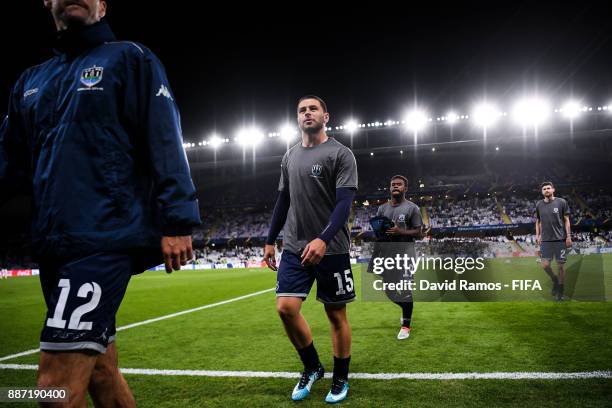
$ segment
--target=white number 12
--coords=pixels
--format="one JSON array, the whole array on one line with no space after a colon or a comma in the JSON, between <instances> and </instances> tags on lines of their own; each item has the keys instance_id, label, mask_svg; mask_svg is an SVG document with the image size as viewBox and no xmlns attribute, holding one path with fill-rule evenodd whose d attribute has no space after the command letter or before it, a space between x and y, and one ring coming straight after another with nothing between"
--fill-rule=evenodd
<instances>
[{"instance_id":1,"label":"white number 12","mask_svg":"<svg viewBox=\"0 0 612 408\"><path fill-rule=\"evenodd\" d=\"M92 294L91 299L86 303L76 308L71 315L68 325L68 329L79 330L92 330L92 321L81 321L82 316L96 308L101 298L101 287L95 282L82 284L77 293L77 297L82 298L86 298L91 291ZM47 326L62 329L66 327L66 321L62 318L70 290L70 279L61 279L58 284L61 289L58 301L52 318L47 318Z\"/></svg>"}]
</instances>

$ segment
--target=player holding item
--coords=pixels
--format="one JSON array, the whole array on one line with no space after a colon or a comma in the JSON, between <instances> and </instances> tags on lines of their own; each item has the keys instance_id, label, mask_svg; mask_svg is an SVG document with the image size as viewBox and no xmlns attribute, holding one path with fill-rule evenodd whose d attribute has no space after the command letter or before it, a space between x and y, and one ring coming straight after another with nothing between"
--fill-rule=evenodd
<instances>
[{"instance_id":1,"label":"player holding item","mask_svg":"<svg viewBox=\"0 0 612 408\"><path fill-rule=\"evenodd\" d=\"M416 253L414 241L421 236L423 225L419 207L405 197L408 187L408 179L401 175L394 175L390 181L390 200L379 207L377 211L377 216L385 216L395 224L385 232L386 236L375 244L380 248L374 250L378 256L394 258L398 255L408 254L412 259L416 259ZM399 340L407 339L410 335L412 314L414 305L411 291L393 291L387 290L386 294L388 298L399 306L402 310L400 330L397 336ZM399 283L402 279L413 280L413 271L392 269L384 271L383 278L385 282Z\"/></svg>"},{"instance_id":2,"label":"player holding item","mask_svg":"<svg viewBox=\"0 0 612 408\"><path fill-rule=\"evenodd\" d=\"M41 335L38 386L68 388L70 399L66 406L86 406L88 390L96 406L135 406L134 397L119 370L115 336L115 317L132 275L165 261L167 271L177 270L192 257L191 229L200 223L198 205L183 146L178 112L162 65L152 52L140 45L129 42L117 42L104 18L107 6L105 0L44 0L44 6L51 12L57 31L54 58L26 70L13 88L6 118L0 131L0 193L9 197L26 188L33 197L33 248L39 262L41 284L47 310Z\"/></svg>"},{"instance_id":3,"label":"player holding item","mask_svg":"<svg viewBox=\"0 0 612 408\"><path fill-rule=\"evenodd\" d=\"M552 183L547 181L541 184L541 191L544 198L536 203L536 239L540 249L543 269L550 277L553 283L552 295L559 301L563 300L565 272L564 265L567 259L567 249L572 247L571 234L571 228L569 214L569 207L565 199L554 196L555 189ZM553 271L551 265L553 258L556 259L558 267L558 276Z\"/></svg>"},{"instance_id":4,"label":"player holding item","mask_svg":"<svg viewBox=\"0 0 612 408\"><path fill-rule=\"evenodd\" d=\"M349 255L350 237L347 223L357 185L357 170L355 158L351 150L326 134L325 127L329 120L326 104L318 96L308 95L299 99L297 109L298 124L301 131L301 142L289 149L282 159L278 198L274 209L270 228L264 251L264 260L270 268L276 271L274 242L284 225L283 251L277 274L276 302L277 310L290 340L296 349L304 365L304 371L292 394L292 400L301 400L307 397L314 382L323 377L324 370L314 345L310 328L300 311L303 302L317 280L317 299L323 303L331 327L334 356L334 365L332 387L325 400L330 404L345 400L349 389L348 376L351 351L351 332L346 313L346 303L355 300L355 290Z\"/></svg>"}]
</instances>

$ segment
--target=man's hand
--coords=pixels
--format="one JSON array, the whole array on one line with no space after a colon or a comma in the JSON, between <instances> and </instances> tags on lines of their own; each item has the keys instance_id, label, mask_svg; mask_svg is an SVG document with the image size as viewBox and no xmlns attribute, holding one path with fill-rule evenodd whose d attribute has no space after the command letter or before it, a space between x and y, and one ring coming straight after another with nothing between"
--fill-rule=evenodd
<instances>
[{"instance_id":1,"label":"man's hand","mask_svg":"<svg viewBox=\"0 0 612 408\"><path fill-rule=\"evenodd\" d=\"M397 235L401 235L402 231L397 225L392 226L394 227L389 228L386 232L387 235L391 235L393 236Z\"/></svg>"},{"instance_id":2,"label":"man's hand","mask_svg":"<svg viewBox=\"0 0 612 408\"><path fill-rule=\"evenodd\" d=\"M571 248L572 246L572 241L570 236L568 236L565 241L566 246L567 248Z\"/></svg>"},{"instance_id":3,"label":"man's hand","mask_svg":"<svg viewBox=\"0 0 612 408\"><path fill-rule=\"evenodd\" d=\"M186 236L163 236L161 242L161 247L165 265L166 272L170 273L174 270L180 270L181 265L184 265L193 258L192 245L192 239L190 234Z\"/></svg>"},{"instance_id":4,"label":"man's hand","mask_svg":"<svg viewBox=\"0 0 612 408\"><path fill-rule=\"evenodd\" d=\"M327 244L321 238L316 238L307 244L303 251L301 255L302 261L302 265L317 265L325 255Z\"/></svg>"},{"instance_id":5,"label":"man's hand","mask_svg":"<svg viewBox=\"0 0 612 408\"><path fill-rule=\"evenodd\" d=\"M275 245L270 245L266 244L264 248L264 251L263 260L271 270L275 271L279 270L278 269L276 265L275 249Z\"/></svg>"},{"instance_id":6,"label":"man's hand","mask_svg":"<svg viewBox=\"0 0 612 408\"><path fill-rule=\"evenodd\" d=\"M536 235L536 241L537 245L541 245L541 237L540 235Z\"/></svg>"}]
</instances>

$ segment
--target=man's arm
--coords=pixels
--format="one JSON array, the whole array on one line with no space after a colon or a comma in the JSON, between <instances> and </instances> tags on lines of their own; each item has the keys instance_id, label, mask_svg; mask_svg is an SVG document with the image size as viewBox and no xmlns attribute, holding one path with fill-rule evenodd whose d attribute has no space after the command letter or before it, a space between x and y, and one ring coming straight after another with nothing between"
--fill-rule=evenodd
<instances>
[{"instance_id":1,"label":"man's arm","mask_svg":"<svg viewBox=\"0 0 612 408\"><path fill-rule=\"evenodd\" d=\"M275 255L275 242L286 221L287 216L290 206L290 197L288 189L284 189L279 191L273 212L270 226L264 249L264 261L270 269L277 271Z\"/></svg>"},{"instance_id":2,"label":"man's arm","mask_svg":"<svg viewBox=\"0 0 612 408\"><path fill-rule=\"evenodd\" d=\"M155 186L154 192L160 211L160 225L162 234L161 247L165 262L167 272L178 269L193 257L191 238L192 228L201 224L195 188L192 181L183 144L179 113L176 105L162 64L149 50L145 49L140 57L138 69L135 73L136 77L130 78L137 86L136 92L127 92L126 96L128 100L125 106L136 107L136 125L142 135L147 149Z\"/></svg>"},{"instance_id":3,"label":"man's arm","mask_svg":"<svg viewBox=\"0 0 612 408\"><path fill-rule=\"evenodd\" d=\"M29 193L29 187L31 183L29 179L29 170L30 158L28 152L25 128L19 110L19 105L22 95L20 83L19 82L14 86L9 99L7 116L5 118L0 127L0 206L14 196Z\"/></svg>"},{"instance_id":4,"label":"man's arm","mask_svg":"<svg viewBox=\"0 0 612 408\"><path fill-rule=\"evenodd\" d=\"M541 224L540 218L539 211L536 203L536 217L535 226L536 242L539 246L541 243L541 227L540 222Z\"/></svg>"},{"instance_id":5,"label":"man's arm","mask_svg":"<svg viewBox=\"0 0 612 408\"><path fill-rule=\"evenodd\" d=\"M571 226L570 215L569 206L567 202L568 201L564 201L563 211L564 221L564 225L566 233L566 247L569 247L568 248L572 246L571 233Z\"/></svg>"},{"instance_id":6,"label":"man's arm","mask_svg":"<svg viewBox=\"0 0 612 408\"><path fill-rule=\"evenodd\" d=\"M570 218L569 214L568 214L564 216L564 223L566 234L566 244L567 248L572 246L571 233L571 225Z\"/></svg>"},{"instance_id":7,"label":"man's arm","mask_svg":"<svg viewBox=\"0 0 612 408\"><path fill-rule=\"evenodd\" d=\"M264 254L263 259L269 268L275 271L277 271L275 251L275 242L286 221L287 216L290 206L290 200L289 179L287 163L288 165L288 151L283 157L281 161L281 173L279 181L278 190L279 192L273 213L270 227L264 248Z\"/></svg>"}]
</instances>

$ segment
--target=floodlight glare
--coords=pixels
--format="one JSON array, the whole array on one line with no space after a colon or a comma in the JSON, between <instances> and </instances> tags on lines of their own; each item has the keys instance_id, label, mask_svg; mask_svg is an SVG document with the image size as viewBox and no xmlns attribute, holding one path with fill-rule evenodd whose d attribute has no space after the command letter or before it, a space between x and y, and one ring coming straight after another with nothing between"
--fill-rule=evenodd
<instances>
[{"instance_id":1,"label":"floodlight glare","mask_svg":"<svg viewBox=\"0 0 612 408\"><path fill-rule=\"evenodd\" d=\"M574 119L580 115L581 109L581 108L578 102L570 100L566 102L560 110L564 117L568 119Z\"/></svg>"},{"instance_id":2,"label":"floodlight glare","mask_svg":"<svg viewBox=\"0 0 612 408\"><path fill-rule=\"evenodd\" d=\"M212 135L209 139L208 141L208 145L212 148L216 150L218 148L224 143L223 139L216 135Z\"/></svg>"},{"instance_id":3,"label":"floodlight glare","mask_svg":"<svg viewBox=\"0 0 612 408\"><path fill-rule=\"evenodd\" d=\"M551 110L548 102L537 97L533 97L531 98L527 98L520 100L514 105L513 116L517 123L523 126L537 126L545 122L549 115Z\"/></svg>"},{"instance_id":4,"label":"floodlight glare","mask_svg":"<svg viewBox=\"0 0 612 408\"><path fill-rule=\"evenodd\" d=\"M286 124L282 126L280 133L281 138L285 141L288 142L295 138L296 133L297 135L297 130L292 126L290 124Z\"/></svg>"},{"instance_id":5,"label":"floodlight glare","mask_svg":"<svg viewBox=\"0 0 612 408\"><path fill-rule=\"evenodd\" d=\"M258 145L264 138L264 134L258 129L254 127L249 128L245 128L240 130L236 136L236 140L238 144L244 147L250 146L254 147Z\"/></svg>"},{"instance_id":6,"label":"floodlight glare","mask_svg":"<svg viewBox=\"0 0 612 408\"><path fill-rule=\"evenodd\" d=\"M353 120L349 120L344 126L344 130L345 129L350 133L354 133L357 129L359 125L358 125L357 121Z\"/></svg>"},{"instance_id":7,"label":"floodlight glare","mask_svg":"<svg viewBox=\"0 0 612 408\"><path fill-rule=\"evenodd\" d=\"M446 114L446 121L450 124L454 124L459 118L459 116L454 112L450 112Z\"/></svg>"},{"instance_id":8,"label":"floodlight glare","mask_svg":"<svg viewBox=\"0 0 612 408\"><path fill-rule=\"evenodd\" d=\"M405 117L405 122L406 128L414 132L418 132L420 130L424 128L428 121L426 113L419 109L415 109L407 113Z\"/></svg>"},{"instance_id":9,"label":"floodlight glare","mask_svg":"<svg viewBox=\"0 0 612 408\"><path fill-rule=\"evenodd\" d=\"M500 111L493 105L486 103L481 103L475 107L472 116L476 124L481 127L486 128L493 126L498 119L501 115Z\"/></svg>"}]
</instances>

